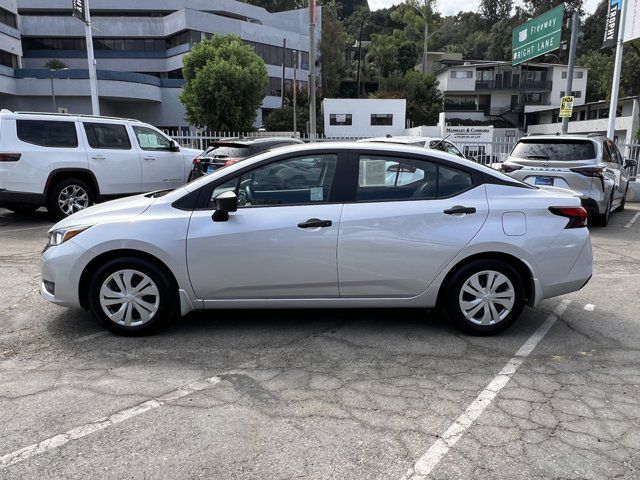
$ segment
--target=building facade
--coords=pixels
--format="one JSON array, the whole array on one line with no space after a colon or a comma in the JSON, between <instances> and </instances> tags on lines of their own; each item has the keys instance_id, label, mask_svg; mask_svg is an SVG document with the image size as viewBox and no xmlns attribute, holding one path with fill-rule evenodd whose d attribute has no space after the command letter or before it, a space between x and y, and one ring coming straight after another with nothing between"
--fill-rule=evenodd
<instances>
[{"instance_id":1,"label":"building facade","mask_svg":"<svg viewBox=\"0 0 640 480\"><path fill-rule=\"evenodd\" d=\"M455 118L485 121L495 120L501 118L510 122L515 126L524 127L525 114L560 104L560 99L565 93L567 66L559 64L535 63L512 66L510 62L502 61L498 62L482 61L445 62L446 66L436 73L444 99L444 109L447 119ZM586 91L588 68L575 67L572 89L575 97L575 105L583 105Z\"/></svg>"},{"instance_id":2,"label":"building facade","mask_svg":"<svg viewBox=\"0 0 640 480\"><path fill-rule=\"evenodd\" d=\"M101 114L136 118L162 127L176 129L185 127L184 110L178 98L184 81L182 77L183 58L197 41L215 34L235 34L254 49L267 65L269 80L262 106L256 113L255 126L261 125L263 115L281 106L281 88L284 70L285 89L292 83L294 62L297 58L296 77L301 88L307 88L309 68L309 18L308 9L271 13L262 8L231 0L138 0L131 2L120 0L91 0L91 14ZM0 0L0 107L13 110L52 111L52 82L58 107L73 113L91 113L84 24L72 16L70 0ZM65 63L69 70L51 72L43 66L53 57ZM316 40L319 42L321 14L317 13Z\"/></svg>"}]
</instances>

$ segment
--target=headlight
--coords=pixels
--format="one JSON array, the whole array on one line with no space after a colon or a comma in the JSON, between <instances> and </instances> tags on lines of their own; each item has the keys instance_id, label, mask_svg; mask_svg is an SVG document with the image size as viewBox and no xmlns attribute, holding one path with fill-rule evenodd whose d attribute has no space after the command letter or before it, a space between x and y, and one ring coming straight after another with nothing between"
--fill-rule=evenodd
<instances>
[{"instance_id":1,"label":"headlight","mask_svg":"<svg viewBox=\"0 0 640 480\"><path fill-rule=\"evenodd\" d=\"M76 226L61 228L51 231L49 234L47 247L57 246L74 237L87 229L91 227L91 225L86 225L84 226Z\"/></svg>"}]
</instances>

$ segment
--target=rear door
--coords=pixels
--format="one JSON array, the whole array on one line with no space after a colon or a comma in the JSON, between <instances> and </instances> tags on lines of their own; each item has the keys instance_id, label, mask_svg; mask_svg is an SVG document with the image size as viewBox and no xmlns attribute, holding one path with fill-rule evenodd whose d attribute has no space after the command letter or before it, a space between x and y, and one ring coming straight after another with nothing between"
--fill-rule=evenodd
<instances>
[{"instance_id":1,"label":"rear door","mask_svg":"<svg viewBox=\"0 0 640 480\"><path fill-rule=\"evenodd\" d=\"M149 191L176 188L186 183L186 173L185 161L182 154L179 150L173 151L171 147L172 141L158 130L146 126L136 125L131 125L136 140L136 144L141 161L142 171L142 191Z\"/></svg>"},{"instance_id":2,"label":"rear door","mask_svg":"<svg viewBox=\"0 0 640 480\"><path fill-rule=\"evenodd\" d=\"M89 167L97 178L101 195L115 195L141 192L141 169L139 153L134 148L128 131L124 124L99 122L86 122L81 122L86 140Z\"/></svg>"},{"instance_id":3,"label":"rear door","mask_svg":"<svg viewBox=\"0 0 640 480\"><path fill-rule=\"evenodd\" d=\"M480 229L488 214L488 204L484 187L477 174L451 164L399 156L361 153L352 159L358 174L354 180L353 201L344 205L340 223L338 242L338 271L340 295L346 297L409 297L421 294L451 260L464 248Z\"/></svg>"}]
</instances>

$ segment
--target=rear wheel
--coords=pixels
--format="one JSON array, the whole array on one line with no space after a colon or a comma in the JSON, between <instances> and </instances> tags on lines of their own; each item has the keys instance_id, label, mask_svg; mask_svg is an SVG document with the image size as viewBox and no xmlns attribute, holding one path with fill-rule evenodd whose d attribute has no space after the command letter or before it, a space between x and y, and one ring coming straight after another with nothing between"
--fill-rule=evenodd
<instances>
[{"instance_id":1,"label":"rear wheel","mask_svg":"<svg viewBox=\"0 0 640 480\"><path fill-rule=\"evenodd\" d=\"M173 282L157 265L147 260L133 257L111 260L98 269L91 280L88 305L92 314L102 326L119 335L134 336L150 334L165 326L177 315L179 302Z\"/></svg>"},{"instance_id":2,"label":"rear wheel","mask_svg":"<svg viewBox=\"0 0 640 480\"><path fill-rule=\"evenodd\" d=\"M625 210L626 204L626 199L628 191L628 184L624 194L624 195L619 206L616 210L617 212L621 212Z\"/></svg>"},{"instance_id":3,"label":"rear wheel","mask_svg":"<svg viewBox=\"0 0 640 480\"><path fill-rule=\"evenodd\" d=\"M479 259L465 265L453 275L448 284L444 286L446 292L442 299L441 307L449 320L465 332L475 335L492 335L503 331L512 325L521 314L525 301L523 282L518 272L505 262L491 259Z\"/></svg>"},{"instance_id":4,"label":"rear wheel","mask_svg":"<svg viewBox=\"0 0 640 480\"><path fill-rule=\"evenodd\" d=\"M82 180L72 178L60 181L54 185L49 194L47 204L47 208L50 214L56 218L63 218L73 214L90 206L95 202L95 196L93 190L87 183Z\"/></svg>"},{"instance_id":5,"label":"rear wheel","mask_svg":"<svg viewBox=\"0 0 640 480\"><path fill-rule=\"evenodd\" d=\"M613 193L612 193L604 213L600 214L599 213L593 214L592 219L594 225L603 227L608 225L611 213L612 207L613 197Z\"/></svg>"}]
</instances>

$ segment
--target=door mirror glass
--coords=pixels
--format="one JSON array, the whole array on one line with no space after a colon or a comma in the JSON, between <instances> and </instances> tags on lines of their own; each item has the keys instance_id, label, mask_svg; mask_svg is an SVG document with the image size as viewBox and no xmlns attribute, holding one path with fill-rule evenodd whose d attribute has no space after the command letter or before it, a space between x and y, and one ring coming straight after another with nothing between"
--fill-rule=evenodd
<instances>
[{"instance_id":1,"label":"door mirror glass","mask_svg":"<svg viewBox=\"0 0 640 480\"><path fill-rule=\"evenodd\" d=\"M624 164L625 168L635 168L638 164L637 160L631 159L626 159Z\"/></svg>"},{"instance_id":2,"label":"door mirror glass","mask_svg":"<svg viewBox=\"0 0 640 480\"><path fill-rule=\"evenodd\" d=\"M235 192L231 191L227 191L218 195L215 199L215 203L216 209L213 214L212 219L217 222L223 221L227 221L229 218L229 212L233 212L237 211L238 204L238 200Z\"/></svg>"}]
</instances>

